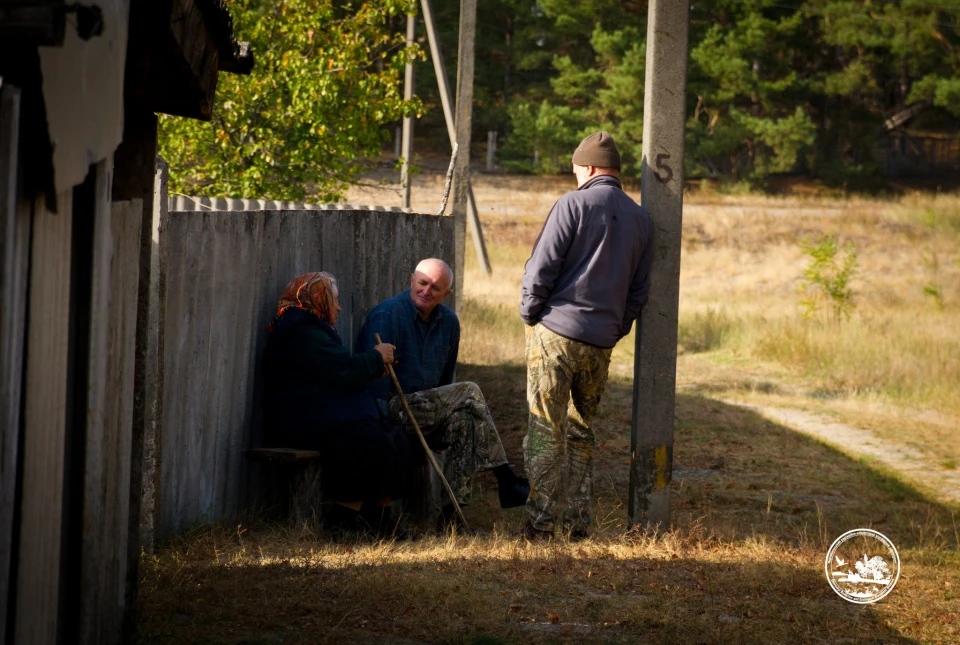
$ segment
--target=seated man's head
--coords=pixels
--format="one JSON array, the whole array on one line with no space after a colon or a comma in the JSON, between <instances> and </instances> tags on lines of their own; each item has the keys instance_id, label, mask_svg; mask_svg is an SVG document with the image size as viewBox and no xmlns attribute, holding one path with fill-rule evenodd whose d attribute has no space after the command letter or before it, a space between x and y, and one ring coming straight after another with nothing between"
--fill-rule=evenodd
<instances>
[{"instance_id":1,"label":"seated man's head","mask_svg":"<svg viewBox=\"0 0 960 645\"><path fill-rule=\"evenodd\" d=\"M453 281L453 271L447 263L439 259L429 258L421 261L411 276L411 299L423 318L428 319L432 311L446 296L450 294Z\"/></svg>"},{"instance_id":2,"label":"seated man's head","mask_svg":"<svg viewBox=\"0 0 960 645\"><path fill-rule=\"evenodd\" d=\"M585 138L578 146L572 157L573 171L577 179L578 188L591 179L600 175L610 175L618 178L621 165L620 154L611 135L605 131L599 131Z\"/></svg>"}]
</instances>

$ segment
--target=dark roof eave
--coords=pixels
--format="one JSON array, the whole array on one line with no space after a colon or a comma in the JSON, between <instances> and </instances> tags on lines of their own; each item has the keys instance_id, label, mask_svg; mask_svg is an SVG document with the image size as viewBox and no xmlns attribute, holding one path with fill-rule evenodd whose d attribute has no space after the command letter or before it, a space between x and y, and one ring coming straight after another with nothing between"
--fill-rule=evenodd
<instances>
[{"instance_id":1,"label":"dark roof eave","mask_svg":"<svg viewBox=\"0 0 960 645\"><path fill-rule=\"evenodd\" d=\"M251 73L255 63L254 55L248 42L237 42L234 50L234 54L231 58L221 57L219 60L218 67L220 71L247 75Z\"/></svg>"},{"instance_id":2,"label":"dark roof eave","mask_svg":"<svg viewBox=\"0 0 960 645\"><path fill-rule=\"evenodd\" d=\"M215 44L219 53L218 70L226 72L244 74L249 74L252 70L254 63L254 59L249 42L237 42L233 30L233 19L224 0L193 0L203 16L203 21Z\"/></svg>"}]
</instances>

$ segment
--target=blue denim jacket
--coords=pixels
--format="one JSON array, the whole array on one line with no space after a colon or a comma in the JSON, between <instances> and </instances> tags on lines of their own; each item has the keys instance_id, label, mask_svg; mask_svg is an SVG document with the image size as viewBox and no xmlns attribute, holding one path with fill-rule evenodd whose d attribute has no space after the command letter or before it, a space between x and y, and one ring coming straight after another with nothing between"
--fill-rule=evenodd
<instances>
[{"instance_id":1,"label":"blue denim jacket","mask_svg":"<svg viewBox=\"0 0 960 645\"><path fill-rule=\"evenodd\" d=\"M405 393L416 392L452 383L457 361L460 335L460 324L455 312L441 304L433 310L429 321L424 321L413 303L410 291L406 291L379 304L368 315L361 330L357 343L357 351L362 352L373 348L376 344L373 333L379 333L382 341L396 346L395 358L398 362L394 367L398 379ZM383 400L387 399L393 387L389 376L374 381L370 388L374 395Z\"/></svg>"}]
</instances>

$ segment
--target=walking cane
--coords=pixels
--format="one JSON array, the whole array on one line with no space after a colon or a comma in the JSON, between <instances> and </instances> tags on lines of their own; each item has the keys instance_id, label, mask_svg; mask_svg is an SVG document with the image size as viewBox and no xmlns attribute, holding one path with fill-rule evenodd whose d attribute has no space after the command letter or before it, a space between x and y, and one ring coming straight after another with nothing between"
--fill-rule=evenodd
<instances>
[{"instance_id":1,"label":"walking cane","mask_svg":"<svg viewBox=\"0 0 960 645\"><path fill-rule=\"evenodd\" d=\"M469 525L460 507L452 490L426 441L422 432L410 408L391 364L385 364L388 370L405 411L411 421L424 450L429 460L439 477L449 497L452 502L465 530L469 533L470 531ZM379 334L375 332L374 337L377 343L381 344L382 342Z\"/></svg>"}]
</instances>

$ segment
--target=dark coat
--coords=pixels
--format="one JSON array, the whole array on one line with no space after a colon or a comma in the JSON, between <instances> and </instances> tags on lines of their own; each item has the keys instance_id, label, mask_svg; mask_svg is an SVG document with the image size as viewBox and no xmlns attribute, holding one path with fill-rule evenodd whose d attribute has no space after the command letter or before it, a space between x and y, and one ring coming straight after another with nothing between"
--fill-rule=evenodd
<instances>
[{"instance_id":1,"label":"dark coat","mask_svg":"<svg viewBox=\"0 0 960 645\"><path fill-rule=\"evenodd\" d=\"M319 450L322 455L322 470L325 492L335 499L346 501L401 496L408 449L407 440L401 429L382 418L374 398L365 387L384 372L382 356L375 349L354 355L345 347L335 329L311 313L298 309L288 309L275 324L267 342L262 361L263 392L264 444L269 446Z\"/></svg>"}]
</instances>

